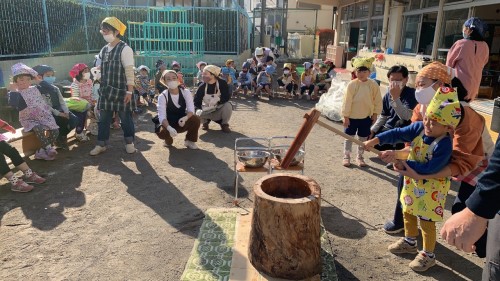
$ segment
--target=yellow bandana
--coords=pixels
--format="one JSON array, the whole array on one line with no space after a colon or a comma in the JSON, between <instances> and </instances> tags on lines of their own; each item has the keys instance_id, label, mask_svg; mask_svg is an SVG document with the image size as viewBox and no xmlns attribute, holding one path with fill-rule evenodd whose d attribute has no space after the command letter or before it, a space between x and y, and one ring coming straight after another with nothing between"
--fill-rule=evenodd
<instances>
[{"instance_id":1,"label":"yellow bandana","mask_svg":"<svg viewBox=\"0 0 500 281\"><path fill-rule=\"evenodd\" d=\"M366 67L370 70L375 59L374 57L366 58L360 57L356 57L358 58L353 58L351 61L352 66L356 69L362 67Z\"/></svg>"},{"instance_id":2,"label":"yellow bandana","mask_svg":"<svg viewBox=\"0 0 500 281\"><path fill-rule=\"evenodd\" d=\"M115 17L106 17L102 22L102 23L106 23L110 25L120 32L118 33L123 36L125 33L127 27L117 18Z\"/></svg>"},{"instance_id":3,"label":"yellow bandana","mask_svg":"<svg viewBox=\"0 0 500 281\"><path fill-rule=\"evenodd\" d=\"M461 116L461 111L460 104L457 93L453 88L441 87L436 93L428 106L427 105L426 116L429 118L436 121L441 124L444 125L455 127L457 126L460 120Z\"/></svg>"}]
</instances>

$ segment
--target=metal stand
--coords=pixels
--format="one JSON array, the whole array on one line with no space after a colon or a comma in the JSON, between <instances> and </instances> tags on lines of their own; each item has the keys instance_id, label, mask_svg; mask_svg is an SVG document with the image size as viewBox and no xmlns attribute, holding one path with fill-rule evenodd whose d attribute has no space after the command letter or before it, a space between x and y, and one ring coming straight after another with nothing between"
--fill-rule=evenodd
<instances>
[{"instance_id":1,"label":"metal stand","mask_svg":"<svg viewBox=\"0 0 500 281\"><path fill-rule=\"evenodd\" d=\"M240 173L265 173L270 174L276 171L280 172L287 171L299 171L303 176L304 172L304 160L296 166L291 166L286 169L281 167L279 161L275 157L272 150L281 149L289 149L291 145L290 143L295 139L291 136L276 136L271 138L259 137L254 137L236 138L235 141L234 153L235 189L235 194L234 205L238 205L238 194ZM257 168L250 168L246 167L239 161L237 156L239 151L249 151L247 150L260 151L265 151L270 153L269 159L263 167ZM261 142L261 146L251 145L244 145L244 143L248 143L251 142ZM305 152L305 144L303 144L299 147ZM287 140L287 143L283 144L283 140Z\"/></svg>"}]
</instances>

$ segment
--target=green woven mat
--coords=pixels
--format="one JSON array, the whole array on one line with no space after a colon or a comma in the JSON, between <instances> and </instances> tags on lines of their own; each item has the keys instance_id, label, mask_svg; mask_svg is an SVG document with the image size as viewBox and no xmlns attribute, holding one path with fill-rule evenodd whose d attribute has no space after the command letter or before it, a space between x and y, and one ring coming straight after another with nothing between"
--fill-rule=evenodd
<instances>
[{"instance_id":1,"label":"green woven mat","mask_svg":"<svg viewBox=\"0 0 500 281\"><path fill-rule=\"evenodd\" d=\"M235 240L235 230L239 209L231 210L212 209L208 210L201 226L199 234L187 263L181 279L183 281L225 281L229 280L232 257L232 250ZM328 234L322 230L322 253L321 251L323 271L321 276L321 280L335 281L338 280L335 268L331 245L328 239Z\"/></svg>"}]
</instances>

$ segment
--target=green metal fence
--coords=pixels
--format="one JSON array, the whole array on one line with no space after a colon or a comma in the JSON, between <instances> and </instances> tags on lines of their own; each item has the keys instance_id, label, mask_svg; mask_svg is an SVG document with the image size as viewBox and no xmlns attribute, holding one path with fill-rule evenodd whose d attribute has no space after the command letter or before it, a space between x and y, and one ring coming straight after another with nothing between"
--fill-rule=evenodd
<instances>
[{"instance_id":1,"label":"green metal fence","mask_svg":"<svg viewBox=\"0 0 500 281\"><path fill-rule=\"evenodd\" d=\"M121 6L106 5L106 1L90 0L0 0L0 60L6 60L18 57L48 56L65 54L94 53L99 51L105 43L98 31L100 23L105 16L116 16L125 23L130 22L142 22L151 21L149 17L154 17L148 13L148 7L128 6L128 0ZM209 7L188 7L178 8L184 12L172 16L179 21L180 17L188 23L194 23L203 25L205 42L204 51L209 54L238 54L250 48L251 21L246 11L233 1L233 5L224 9ZM158 22L172 22L159 16ZM124 41L129 42L126 35Z\"/></svg>"}]
</instances>

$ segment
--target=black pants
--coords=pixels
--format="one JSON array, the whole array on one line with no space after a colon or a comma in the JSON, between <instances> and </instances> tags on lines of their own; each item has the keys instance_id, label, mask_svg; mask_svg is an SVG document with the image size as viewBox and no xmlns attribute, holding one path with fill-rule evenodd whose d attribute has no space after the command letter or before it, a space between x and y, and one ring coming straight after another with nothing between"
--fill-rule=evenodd
<instances>
[{"instance_id":1,"label":"black pants","mask_svg":"<svg viewBox=\"0 0 500 281\"><path fill-rule=\"evenodd\" d=\"M458 213L459 212L466 208L465 201L471 196L476 187L462 181L459 189L451 210L452 214ZM476 248L476 252L479 257L482 258L486 257L486 249L487 235L487 231L486 231L475 244Z\"/></svg>"},{"instance_id":2,"label":"black pants","mask_svg":"<svg viewBox=\"0 0 500 281\"><path fill-rule=\"evenodd\" d=\"M25 162L24 160L19 153L16 148L12 147L10 144L5 141L0 141L0 152L2 155L2 157L0 157L0 175L4 175L8 173L10 169L5 158L5 156L9 157L14 165L16 167L24 163Z\"/></svg>"},{"instance_id":3,"label":"black pants","mask_svg":"<svg viewBox=\"0 0 500 281\"><path fill-rule=\"evenodd\" d=\"M80 122L77 116L75 116L71 111L69 114L69 118L65 118L60 116L54 116L56 123L59 127L59 138L66 137L76 126Z\"/></svg>"}]
</instances>

